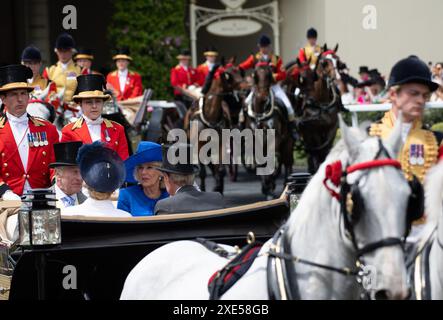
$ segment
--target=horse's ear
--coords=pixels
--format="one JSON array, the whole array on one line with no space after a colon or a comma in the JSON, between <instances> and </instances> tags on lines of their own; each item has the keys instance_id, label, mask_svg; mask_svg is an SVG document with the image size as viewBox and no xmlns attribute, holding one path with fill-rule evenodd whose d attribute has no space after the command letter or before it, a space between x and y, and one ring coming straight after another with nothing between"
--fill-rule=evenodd
<instances>
[{"instance_id":1,"label":"horse's ear","mask_svg":"<svg viewBox=\"0 0 443 320\"><path fill-rule=\"evenodd\" d=\"M339 122L341 133L341 135L344 141L347 150L351 158L354 159L357 157L358 153L358 147L360 143L360 142L357 137L353 133L349 127L347 126L342 117L341 114L338 114Z\"/></svg>"},{"instance_id":2,"label":"horse's ear","mask_svg":"<svg viewBox=\"0 0 443 320\"><path fill-rule=\"evenodd\" d=\"M323 47L323 52L326 52L327 50L327 44L325 43Z\"/></svg>"},{"instance_id":3,"label":"horse's ear","mask_svg":"<svg viewBox=\"0 0 443 320\"><path fill-rule=\"evenodd\" d=\"M337 53L339 46L339 44L337 43L334 49L334 53Z\"/></svg>"},{"instance_id":4,"label":"horse's ear","mask_svg":"<svg viewBox=\"0 0 443 320\"><path fill-rule=\"evenodd\" d=\"M392 132L388 138L384 141L384 144L393 152L392 157L397 157L397 156L400 152L403 146L402 133L401 135L402 128L401 130L402 124L402 114L400 110L398 114L394 128Z\"/></svg>"}]
</instances>

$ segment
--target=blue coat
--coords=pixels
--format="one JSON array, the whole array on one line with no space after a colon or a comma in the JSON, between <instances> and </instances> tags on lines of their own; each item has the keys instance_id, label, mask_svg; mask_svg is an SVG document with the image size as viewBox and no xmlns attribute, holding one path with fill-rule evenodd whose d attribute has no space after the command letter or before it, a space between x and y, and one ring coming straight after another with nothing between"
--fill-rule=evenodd
<instances>
[{"instance_id":1,"label":"blue coat","mask_svg":"<svg viewBox=\"0 0 443 320\"><path fill-rule=\"evenodd\" d=\"M119 195L118 201L117 208L129 212L133 216L149 216L154 214L154 207L158 201L170 197L166 190L162 190L161 196L157 199L151 199L147 197L144 193L142 188L140 185L136 185L120 190Z\"/></svg>"}]
</instances>

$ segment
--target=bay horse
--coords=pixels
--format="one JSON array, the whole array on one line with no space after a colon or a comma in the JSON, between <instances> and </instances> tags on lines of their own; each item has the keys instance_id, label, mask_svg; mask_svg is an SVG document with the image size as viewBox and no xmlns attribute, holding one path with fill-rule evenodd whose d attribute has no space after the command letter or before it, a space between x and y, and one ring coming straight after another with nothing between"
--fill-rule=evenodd
<instances>
[{"instance_id":1,"label":"bay horse","mask_svg":"<svg viewBox=\"0 0 443 320\"><path fill-rule=\"evenodd\" d=\"M292 171L293 163L293 146L294 142L288 125L286 109L280 100L275 97L271 89L274 82L272 70L270 66L264 64L257 66L252 75L253 81L253 94L251 102L246 106L245 119L245 127L254 131L258 129L263 129L266 135L266 130L275 130L275 142L274 146L276 162L276 169L272 174L266 175L261 175L262 192L267 198L267 200L273 199L276 186L275 181L284 166L284 173L285 179L289 176ZM271 146L263 145L263 149L266 153L272 151Z\"/></svg>"},{"instance_id":2,"label":"bay horse","mask_svg":"<svg viewBox=\"0 0 443 320\"><path fill-rule=\"evenodd\" d=\"M341 120L342 139L334 148L308 185L284 226L274 237L263 245L247 271L221 298L229 300L261 300L273 298L290 299L359 299L362 293L367 293L374 299L402 299L408 295L402 238L406 231L406 208L411 190L401 171L399 161L392 159L402 147L401 132L401 122L398 121L391 136L386 140L368 136L366 132L358 128L348 128ZM209 299L208 280L227 265L232 257L223 257L209 250L196 241L178 241L170 243L151 252L134 267L127 277L121 295L121 299L143 299L192 300ZM280 296L273 296L269 290L277 283L273 281L275 265L280 271L283 264L286 272L277 274L284 287ZM373 282L363 277L364 288L357 281L359 268L370 268L374 274L366 274ZM230 254L236 255L236 249L228 246L221 247Z\"/></svg>"},{"instance_id":3,"label":"bay horse","mask_svg":"<svg viewBox=\"0 0 443 320\"><path fill-rule=\"evenodd\" d=\"M443 279L441 275L443 274L443 173L443 161L441 158L439 163L429 170L426 176L424 185L425 191L425 211L427 215L427 219L426 223L419 234L419 240L416 244L415 250L411 250L407 265L409 272L409 280L412 288L412 293L411 298L419 300L443 300Z\"/></svg>"},{"instance_id":4,"label":"bay horse","mask_svg":"<svg viewBox=\"0 0 443 320\"><path fill-rule=\"evenodd\" d=\"M334 81L339 77L336 66L338 44L334 50L328 50L326 45L325 45L318 60L314 69L310 69L310 61L302 63L297 59L295 65L296 71L293 75L289 70L290 76L286 82L289 97L294 104L295 113L298 118L297 125L297 130L303 143L304 149L308 156L308 169L309 173L314 174L325 159L332 147L334 142L338 125L338 113L344 109L341 100L341 95Z\"/></svg>"},{"instance_id":5,"label":"bay horse","mask_svg":"<svg viewBox=\"0 0 443 320\"><path fill-rule=\"evenodd\" d=\"M200 136L200 132L205 129L212 129L214 134L218 135L219 139L219 143L218 154L211 154L212 159L211 163L204 164L199 161L200 165L200 190L206 191L206 172L205 165L208 165L215 179L214 191L224 193L224 183L225 169L222 163L222 156L226 151L229 146L222 145L221 133L223 129L230 129L232 124L230 108L225 99L233 94L236 90L240 90L243 78L239 69L230 63L225 66L216 65L209 74L205 82L202 92L205 95L193 105L188 111L185 117L184 126L188 134L188 140L196 141L192 138ZM209 142L203 141L198 141L198 146L192 146L198 148L198 153ZM192 123L197 130L193 130Z\"/></svg>"}]
</instances>

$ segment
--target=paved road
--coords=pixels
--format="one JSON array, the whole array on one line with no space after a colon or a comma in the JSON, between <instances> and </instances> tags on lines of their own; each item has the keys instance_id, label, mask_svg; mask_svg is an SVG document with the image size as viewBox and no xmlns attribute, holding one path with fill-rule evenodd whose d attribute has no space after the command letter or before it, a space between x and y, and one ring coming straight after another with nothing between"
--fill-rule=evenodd
<instances>
[{"instance_id":1,"label":"paved road","mask_svg":"<svg viewBox=\"0 0 443 320\"><path fill-rule=\"evenodd\" d=\"M240 167L237 182L231 182L228 176L225 177L225 190L224 194L226 205L229 207L237 206L266 200L266 197L261 192L261 184L259 176L248 174L243 167ZM207 169L208 174L206 181L207 191L212 191L214 186L215 181L211 173ZM283 174L277 179L277 186L275 192L276 195L280 195L284 189L283 180ZM197 183L200 184L200 179L197 177ZM303 168L297 168L296 171L303 170Z\"/></svg>"}]
</instances>

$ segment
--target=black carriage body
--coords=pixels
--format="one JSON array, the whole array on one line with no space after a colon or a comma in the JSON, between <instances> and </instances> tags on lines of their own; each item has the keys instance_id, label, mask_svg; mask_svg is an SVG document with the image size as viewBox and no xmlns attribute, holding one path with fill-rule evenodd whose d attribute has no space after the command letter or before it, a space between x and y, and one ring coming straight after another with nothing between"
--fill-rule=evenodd
<instances>
[{"instance_id":1,"label":"black carriage body","mask_svg":"<svg viewBox=\"0 0 443 320\"><path fill-rule=\"evenodd\" d=\"M140 218L123 218L110 220L85 218L62 219L62 244L56 247L18 252L13 255L18 260L12 279L9 300L38 299L40 290L40 298L60 300L70 299L115 300L119 299L126 277L135 265L149 253L161 246L173 241L194 239L198 237L203 237L224 244L245 246L247 233L253 231L258 241L267 241L288 217L289 211L286 200L274 200L245 206L209 212ZM76 269L77 289L65 289L64 285L72 285L68 278L72 276L72 266ZM38 286L38 269L43 270L43 282ZM170 263L174 263L173 256Z\"/></svg>"}]
</instances>

